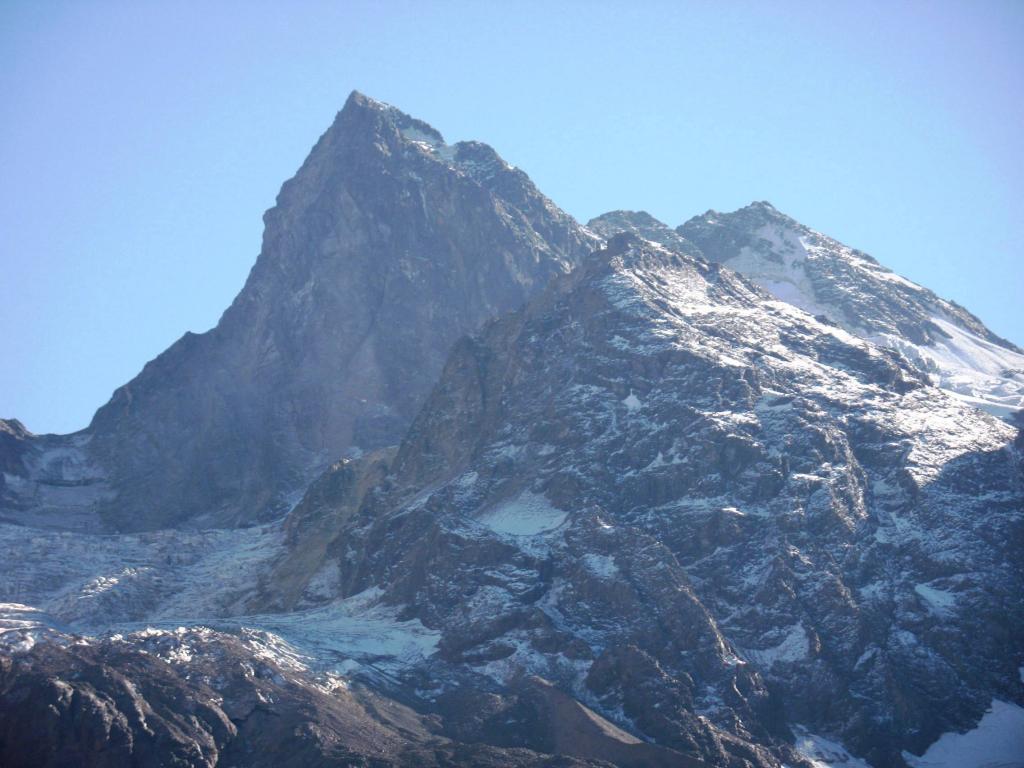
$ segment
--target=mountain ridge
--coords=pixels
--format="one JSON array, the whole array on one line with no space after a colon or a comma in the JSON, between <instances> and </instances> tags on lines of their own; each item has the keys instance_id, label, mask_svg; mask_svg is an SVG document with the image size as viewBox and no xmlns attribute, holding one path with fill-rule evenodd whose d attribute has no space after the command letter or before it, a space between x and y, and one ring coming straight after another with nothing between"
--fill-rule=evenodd
<instances>
[{"instance_id":1,"label":"mountain ridge","mask_svg":"<svg viewBox=\"0 0 1024 768\"><path fill-rule=\"evenodd\" d=\"M1024 430L974 406L945 370L922 362L948 339L987 342L953 311L962 339L932 318L932 293L894 278L874 261L760 203L731 214L705 214L674 230L647 215L617 210L581 228L485 144L446 144L440 131L355 92L266 217L265 246L242 291L213 332L187 335L112 398L89 430L67 436L34 436L13 420L0 428L0 762L69 759L97 767L124 758L151 765L175 755L198 764L438 765L713 765L728 768L917 768L938 760L935 745L962 731L984 739L990 708L1009 739L1023 718ZM980 369L964 386L1014 378ZM163 504L133 519L131 504L157 497ZM191 512L228 494L231 505ZM773 275L806 292L780 292Z\"/></svg>"},{"instance_id":2,"label":"mountain ridge","mask_svg":"<svg viewBox=\"0 0 1024 768\"><path fill-rule=\"evenodd\" d=\"M673 230L644 212L616 211L590 220L588 227L606 235L629 230L676 248L688 248L744 274L773 296L817 316L825 316L848 331L877 344L897 350L932 381L976 406L1008 419L1024 408L1024 352L1011 342L996 335L966 309L890 271L868 254L844 245L794 220L763 200L727 214L709 210Z\"/></svg>"},{"instance_id":3,"label":"mountain ridge","mask_svg":"<svg viewBox=\"0 0 1024 768\"><path fill-rule=\"evenodd\" d=\"M119 530L185 525L237 525L266 520L284 513L322 469L341 456L395 443L435 377L452 342L488 318L514 308L556 273L569 269L589 249L592 237L542 195L523 172L506 165L487 145L464 142L448 148L438 131L392 107L354 92L293 178L284 184L275 206L266 213L263 248L241 291L210 332L184 335L101 406L87 429L57 441L57 461L40 449L41 469L23 468L23 492L5 504L23 514L59 515L61 499L50 502L47 483L63 482L66 464L87 467L98 493L79 511L83 518Z\"/></svg>"}]
</instances>

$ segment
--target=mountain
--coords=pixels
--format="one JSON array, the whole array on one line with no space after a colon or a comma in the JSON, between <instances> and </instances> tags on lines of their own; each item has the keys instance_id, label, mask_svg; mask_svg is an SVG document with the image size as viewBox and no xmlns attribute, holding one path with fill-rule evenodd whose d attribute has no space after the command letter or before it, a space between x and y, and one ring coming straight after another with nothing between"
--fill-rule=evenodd
<instances>
[{"instance_id":1,"label":"mountain","mask_svg":"<svg viewBox=\"0 0 1024 768\"><path fill-rule=\"evenodd\" d=\"M806 312L730 266L725 243L761 219L796 223L757 203L728 226L687 224L689 235L642 215L618 211L582 227L544 230L546 278L522 284L518 303L450 343L399 435L386 431L306 466L302 498L282 516L147 517L142 530L109 534L61 513L15 510L0 534L0 764L124 764L388 766L682 766L726 768L975 768L1019 765L1024 746L1024 431L967 400L903 349L862 338L887 332L923 350L943 338L919 316L945 303L905 286L870 303L864 291L886 288L838 274L853 256L836 250L814 295L868 319ZM46 456L62 467L45 492L80 501L101 489L79 457L101 462L98 432L37 438L13 421L0 423L0 465L8 498L25 500ZM413 161L438 170L438 190L467 189L492 204L498 195L456 169L440 139L392 109L355 95L345 108L397 127L402 173ZM252 315L328 334L344 313L330 302L278 304L253 291ZM381 218L392 233L444 217L451 194L439 192ZM459 309L434 306L442 265L437 280L410 291L401 311L420 317ZM539 221L558 213L543 197L520 198L503 185L500 200ZM1015 355L964 311L952 325ZM495 219L485 205L470 227L461 208L449 225L466 236ZM370 178L359 200L374 200L387 174ZM199 529L208 520L249 523L237 528ZM435 253L456 282L466 272ZM292 353L322 342L297 335ZM327 276L348 289L352 269ZM819 260L808 238L804 262ZM304 238L306 220L289 237Z\"/></svg>"},{"instance_id":2,"label":"mountain","mask_svg":"<svg viewBox=\"0 0 1024 768\"><path fill-rule=\"evenodd\" d=\"M588 227L606 237L627 230L677 249L682 239L707 258L740 272L772 295L814 315L823 316L855 335L899 351L935 384L971 403L1003 417L1024 409L1024 351L993 333L967 310L892 272L867 254L848 247L791 219L766 202L759 202L727 215L710 210L673 230L644 212L614 211L588 222Z\"/></svg>"},{"instance_id":3,"label":"mountain","mask_svg":"<svg viewBox=\"0 0 1024 768\"><path fill-rule=\"evenodd\" d=\"M1021 458L1010 426L933 387L901 358L774 300L726 268L621 236L558 287L455 349L438 386L410 430L378 492L351 506L345 492L332 507L346 516L320 567L343 596L372 588L441 635L428 680L464 679L469 671L501 687L525 672L541 676L642 736L714 765L776 765L799 729L834 737L875 766L901 765L901 751L919 754L942 733L973 725L993 700L1019 698L1020 642L1011 639L1024 620Z\"/></svg>"},{"instance_id":4,"label":"mountain","mask_svg":"<svg viewBox=\"0 0 1024 768\"><path fill-rule=\"evenodd\" d=\"M333 460L397 442L433 384L454 341L492 317L517 307L555 275L569 270L591 248L593 238L537 191L526 175L503 161L489 146L471 141L448 146L436 129L393 108L354 92L266 216L262 250L243 288L214 329L200 335L188 333L116 392L82 433L29 440L2 498L8 517L37 524L76 517L81 527L102 523L117 530L143 530L176 525L240 525L281 515L294 495Z\"/></svg>"}]
</instances>

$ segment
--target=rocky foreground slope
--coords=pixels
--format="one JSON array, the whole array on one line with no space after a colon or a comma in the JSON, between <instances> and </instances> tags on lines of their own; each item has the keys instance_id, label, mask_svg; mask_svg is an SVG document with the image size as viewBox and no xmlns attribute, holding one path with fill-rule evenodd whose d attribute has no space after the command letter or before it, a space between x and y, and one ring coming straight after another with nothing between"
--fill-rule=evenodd
<instances>
[{"instance_id":1,"label":"rocky foreground slope","mask_svg":"<svg viewBox=\"0 0 1024 768\"><path fill-rule=\"evenodd\" d=\"M243 494L206 513L195 506L212 485L165 498L126 533L72 530L97 513L116 521L125 489L171 487L189 471L180 463L136 480L90 482L96 434L36 438L11 421L0 432L7 523L0 528L0 763L7 765L550 765L963 768L1024 765L1024 433L982 408L907 349L933 350L955 336L943 322L1010 359L1019 352L966 313L760 203L730 215L708 214L675 231L642 214L615 212L581 229L538 194L519 172L478 162L479 144L444 145L433 128L355 94L314 152L317 179L334 173L323 146L353 147L369 120L382 144L338 154L340 197L312 206L326 229L363 216L393 183L427 190L413 207L382 207L375 225L424 237L447 226L444 245L408 236L408 257L429 280L404 283L401 315L418 323L379 326L368 346L380 350L395 332L394 364L338 367L341 385L364 373L379 379L378 400L345 405L331 463L286 516L241 528L196 530L198 523L256 521L264 511ZM301 328L289 350L291 364L277 369L277 388L324 417L337 405L320 385L326 334L340 346L347 305L333 300L375 261L391 262L391 234L335 252L303 304L247 287L212 338L235 312L279 318L258 328ZM216 425L219 392L239 399L231 414L267 406L242 381L190 379L184 392L151 364L137 413L128 397L116 426L150 414L163 429L162 397ZM274 494L316 465L273 418L259 434L283 474L255 477L247 450L225 457L224 478ZM319 263L324 250L301 217L287 229L291 261ZM463 314L466 301L487 295L462 327L513 308L469 337L426 320ZM400 364L436 355L432 378L403 410L386 398L428 371ZM371 440L353 438L360 415L386 408L405 415ZM496 258L473 233L497 223L515 233ZM789 297L764 275L777 256L804 293ZM364 157L378 170L347 181ZM474 195L480 206L450 207L459 194ZM1015 372L1000 370L995 385L1013 387Z\"/></svg>"}]
</instances>

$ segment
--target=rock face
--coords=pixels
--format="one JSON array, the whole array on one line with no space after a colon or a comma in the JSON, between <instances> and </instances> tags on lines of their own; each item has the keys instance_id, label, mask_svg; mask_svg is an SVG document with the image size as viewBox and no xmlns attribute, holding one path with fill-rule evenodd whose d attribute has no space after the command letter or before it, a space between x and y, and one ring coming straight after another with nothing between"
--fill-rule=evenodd
<instances>
[{"instance_id":1,"label":"rock face","mask_svg":"<svg viewBox=\"0 0 1024 768\"><path fill-rule=\"evenodd\" d=\"M383 588L385 598L442 635L427 678L501 687L525 673L541 676L646 738L714 765L775 765L796 759L787 747L800 727L837 738L877 768L903 765L902 751L919 754L943 732L973 725L993 698L1021 700L1019 627L1024 626L1021 458L1012 427L934 388L899 356L770 298L728 269L624 235L526 308L456 346L439 384L403 442L388 477L347 518L324 553L342 595Z\"/></svg>"},{"instance_id":2,"label":"rock face","mask_svg":"<svg viewBox=\"0 0 1024 768\"><path fill-rule=\"evenodd\" d=\"M763 201L729 214L708 211L673 230L644 212L615 211L592 220L587 226L606 237L625 230L678 249L681 239L707 258L740 272L772 295L817 316L824 316L853 334L899 351L935 384L949 390L966 401L1002 417L1024 408L1024 351L992 333L969 311L890 271L867 254L848 247L791 219Z\"/></svg>"},{"instance_id":3,"label":"rock face","mask_svg":"<svg viewBox=\"0 0 1024 768\"><path fill-rule=\"evenodd\" d=\"M33 521L66 513L78 499L53 499L52 482L88 484L93 492L83 506L98 511L105 523L122 530L142 530L175 525L238 525L282 513L289 493L300 491L323 467L345 455L397 443L434 383L453 342L488 319L518 307L553 276L569 270L592 245L590 236L535 189L526 175L505 163L490 147L472 141L448 146L437 131L391 107L354 92L294 178L284 184L275 207L266 214L263 249L243 289L215 328L205 334L187 334L100 407L86 432L60 440L37 441L19 475L23 480L16 507L37 512Z\"/></svg>"},{"instance_id":4,"label":"rock face","mask_svg":"<svg viewBox=\"0 0 1024 768\"><path fill-rule=\"evenodd\" d=\"M665 766L732 768L933 768L916 760L944 733L971 730L990 706L1024 719L1024 418L991 415L1017 380L1011 370L991 376L982 348L1006 363L1020 354L969 314L760 203L730 215L708 214L674 231L650 217L618 210L580 229L483 144L448 145L427 125L355 94L268 216L266 246L245 288L213 332L183 339L116 395L78 436L33 436L17 422L0 422L0 765ZM253 523L287 490L306 489L287 517L242 527L196 530L200 525ZM927 361L956 346L968 380ZM113 535L88 527L100 509L111 524L140 530Z\"/></svg>"},{"instance_id":5,"label":"rock face","mask_svg":"<svg viewBox=\"0 0 1024 768\"><path fill-rule=\"evenodd\" d=\"M23 471L25 455L30 448L32 435L19 421L0 419L0 503L6 507L14 504L16 500L14 491L8 488L7 477L16 478L18 473Z\"/></svg>"}]
</instances>

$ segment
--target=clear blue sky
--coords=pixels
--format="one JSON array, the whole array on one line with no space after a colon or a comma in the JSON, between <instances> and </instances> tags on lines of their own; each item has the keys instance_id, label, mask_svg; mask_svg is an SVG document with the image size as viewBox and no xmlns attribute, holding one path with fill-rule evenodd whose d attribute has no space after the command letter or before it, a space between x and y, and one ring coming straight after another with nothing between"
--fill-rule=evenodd
<instances>
[{"instance_id":1,"label":"clear blue sky","mask_svg":"<svg viewBox=\"0 0 1024 768\"><path fill-rule=\"evenodd\" d=\"M111 392L184 332L209 329L240 287L260 247L261 215L354 88L433 123L450 140L480 138L530 174L543 191L581 221L613 208L645 209L673 225L709 208L728 211L763 198L805 223L871 253L888 266L973 310L996 331L1024 345L1024 144L1024 2L562 2L265 2L4 2L0 11L0 416L19 417L35 432L81 429Z\"/></svg>"}]
</instances>

